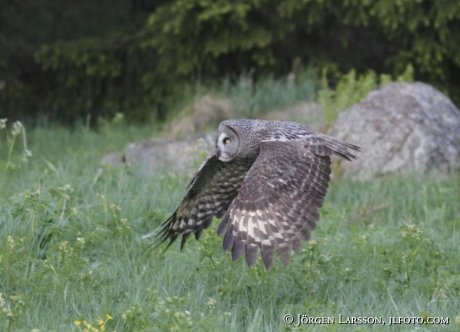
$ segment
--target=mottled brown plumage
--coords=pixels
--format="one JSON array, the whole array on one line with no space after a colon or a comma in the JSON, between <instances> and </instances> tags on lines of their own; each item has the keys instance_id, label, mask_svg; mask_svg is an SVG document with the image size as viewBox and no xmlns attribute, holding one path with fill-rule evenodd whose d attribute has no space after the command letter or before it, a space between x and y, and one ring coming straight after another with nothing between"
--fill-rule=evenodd
<instances>
[{"instance_id":1,"label":"mottled brown plumage","mask_svg":"<svg viewBox=\"0 0 460 332\"><path fill-rule=\"evenodd\" d=\"M356 157L347 150L360 151L358 147L318 133L300 123L273 121L251 120L240 120L228 120L221 123L215 151L208 156L199 169L188 187L186 195L173 215L161 225L159 229L145 236L160 235L158 243L169 240L168 247L182 234L181 250L191 232L198 239L202 231L210 225L213 217L223 217L218 230L219 235L225 234L223 245L224 250L232 249L232 258L235 262L244 252L248 266L255 264L259 249L266 269L272 267L275 249L285 267L289 265L291 251L300 252L302 240L309 240L319 218L319 212L326 194L331 171L330 155L334 154L350 161Z\"/></svg>"}]
</instances>

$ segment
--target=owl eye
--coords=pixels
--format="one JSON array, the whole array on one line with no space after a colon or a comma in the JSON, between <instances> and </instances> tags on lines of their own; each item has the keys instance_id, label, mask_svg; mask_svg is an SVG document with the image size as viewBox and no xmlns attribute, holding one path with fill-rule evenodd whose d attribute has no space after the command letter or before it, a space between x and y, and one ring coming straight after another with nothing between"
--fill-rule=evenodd
<instances>
[{"instance_id":1,"label":"owl eye","mask_svg":"<svg viewBox=\"0 0 460 332\"><path fill-rule=\"evenodd\" d=\"M231 141L228 137L224 139L223 142L225 144L229 144Z\"/></svg>"}]
</instances>

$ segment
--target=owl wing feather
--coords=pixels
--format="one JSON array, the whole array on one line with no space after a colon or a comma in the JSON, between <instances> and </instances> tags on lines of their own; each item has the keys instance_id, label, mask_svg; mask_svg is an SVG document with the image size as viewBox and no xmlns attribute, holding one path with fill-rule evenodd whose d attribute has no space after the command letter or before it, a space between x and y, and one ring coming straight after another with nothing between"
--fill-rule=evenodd
<instances>
[{"instance_id":1,"label":"owl wing feather","mask_svg":"<svg viewBox=\"0 0 460 332\"><path fill-rule=\"evenodd\" d=\"M222 220L218 230L219 236L226 232L223 244L224 250L232 249L232 260L237 260L245 251L248 267L255 263L259 249L265 266L268 270L273 265L274 250L277 251L283 264L289 267L291 248L296 252L301 252L301 241L310 239L310 232L314 230L319 219L319 210L322 206L330 178L331 168L331 155L335 154L345 159L349 160L357 158L346 149L359 151L359 147L340 141L328 136L317 134L289 141L263 141L260 146L260 152L256 160L244 179L241 185L240 191L229 207L227 212Z\"/></svg>"},{"instance_id":2,"label":"owl wing feather","mask_svg":"<svg viewBox=\"0 0 460 332\"><path fill-rule=\"evenodd\" d=\"M152 232L142 237L147 238L154 236L160 236L153 244L154 249L169 238L169 242L165 250L182 234L181 251L190 234L194 234L196 239L198 239L203 229L206 229L211 223L213 216L222 217L227 210L230 204L238 193L241 183L251 164L245 161L228 163L223 162L218 159L214 151L205 159L188 186L185 196L174 213L164 222Z\"/></svg>"}]
</instances>

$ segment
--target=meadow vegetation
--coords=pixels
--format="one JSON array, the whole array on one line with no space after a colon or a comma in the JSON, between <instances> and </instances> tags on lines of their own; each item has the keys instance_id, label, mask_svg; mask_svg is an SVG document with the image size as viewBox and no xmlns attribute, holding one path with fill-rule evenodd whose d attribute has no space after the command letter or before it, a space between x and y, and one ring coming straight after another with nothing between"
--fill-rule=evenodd
<instances>
[{"instance_id":1,"label":"meadow vegetation","mask_svg":"<svg viewBox=\"0 0 460 332\"><path fill-rule=\"evenodd\" d=\"M163 253L161 249L149 252L149 241L140 239L172 214L184 192L190 178L164 170L147 175L128 165L123 167L101 166L100 159L107 152L122 150L127 143L150 137L160 129L154 124L131 125L118 118L101 122L97 131L79 125L71 130L50 124L27 128L19 123L7 127L3 121L0 126L0 331L302 331L460 331L460 233L459 180L458 173L444 179L433 176L390 176L365 182L350 182L336 177L331 183L316 231L301 253L294 255L290 267L286 269L277 258L272 269L266 272L260 260L250 269L242 259L233 263L230 254L222 251L222 239L216 235L218 220L197 241L190 239L181 253L176 244ZM390 317L448 317L448 324L428 325L405 324L388 326ZM339 314L343 317L382 317L386 325L339 324ZM335 317L335 324L297 326L297 314L313 317ZM291 313L296 321L291 325L285 324L282 317Z\"/></svg>"}]
</instances>

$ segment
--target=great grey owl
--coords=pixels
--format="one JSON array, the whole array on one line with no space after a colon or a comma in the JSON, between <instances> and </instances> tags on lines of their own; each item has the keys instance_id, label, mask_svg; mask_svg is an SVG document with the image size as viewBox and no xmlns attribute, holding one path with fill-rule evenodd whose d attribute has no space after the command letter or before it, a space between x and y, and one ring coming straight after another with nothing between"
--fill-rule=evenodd
<instances>
[{"instance_id":1,"label":"great grey owl","mask_svg":"<svg viewBox=\"0 0 460 332\"><path fill-rule=\"evenodd\" d=\"M300 253L302 240L309 240L319 218L319 210L326 194L331 171L331 155L334 154L350 161L356 157L347 150L361 151L359 147L319 133L299 123L291 122L235 119L223 121L219 127L215 150L204 161L194 176L181 203L171 217L155 230L143 238L159 235L158 244L170 239L167 248L182 234L181 251L190 234L194 234L197 241L203 229L208 228L214 216L223 218L218 229L218 235L225 234L223 245L224 250L232 249L232 260L236 260L245 252L248 266L254 265L259 247L266 270L272 266L275 248L284 266L289 266L291 250Z\"/></svg>"}]
</instances>

